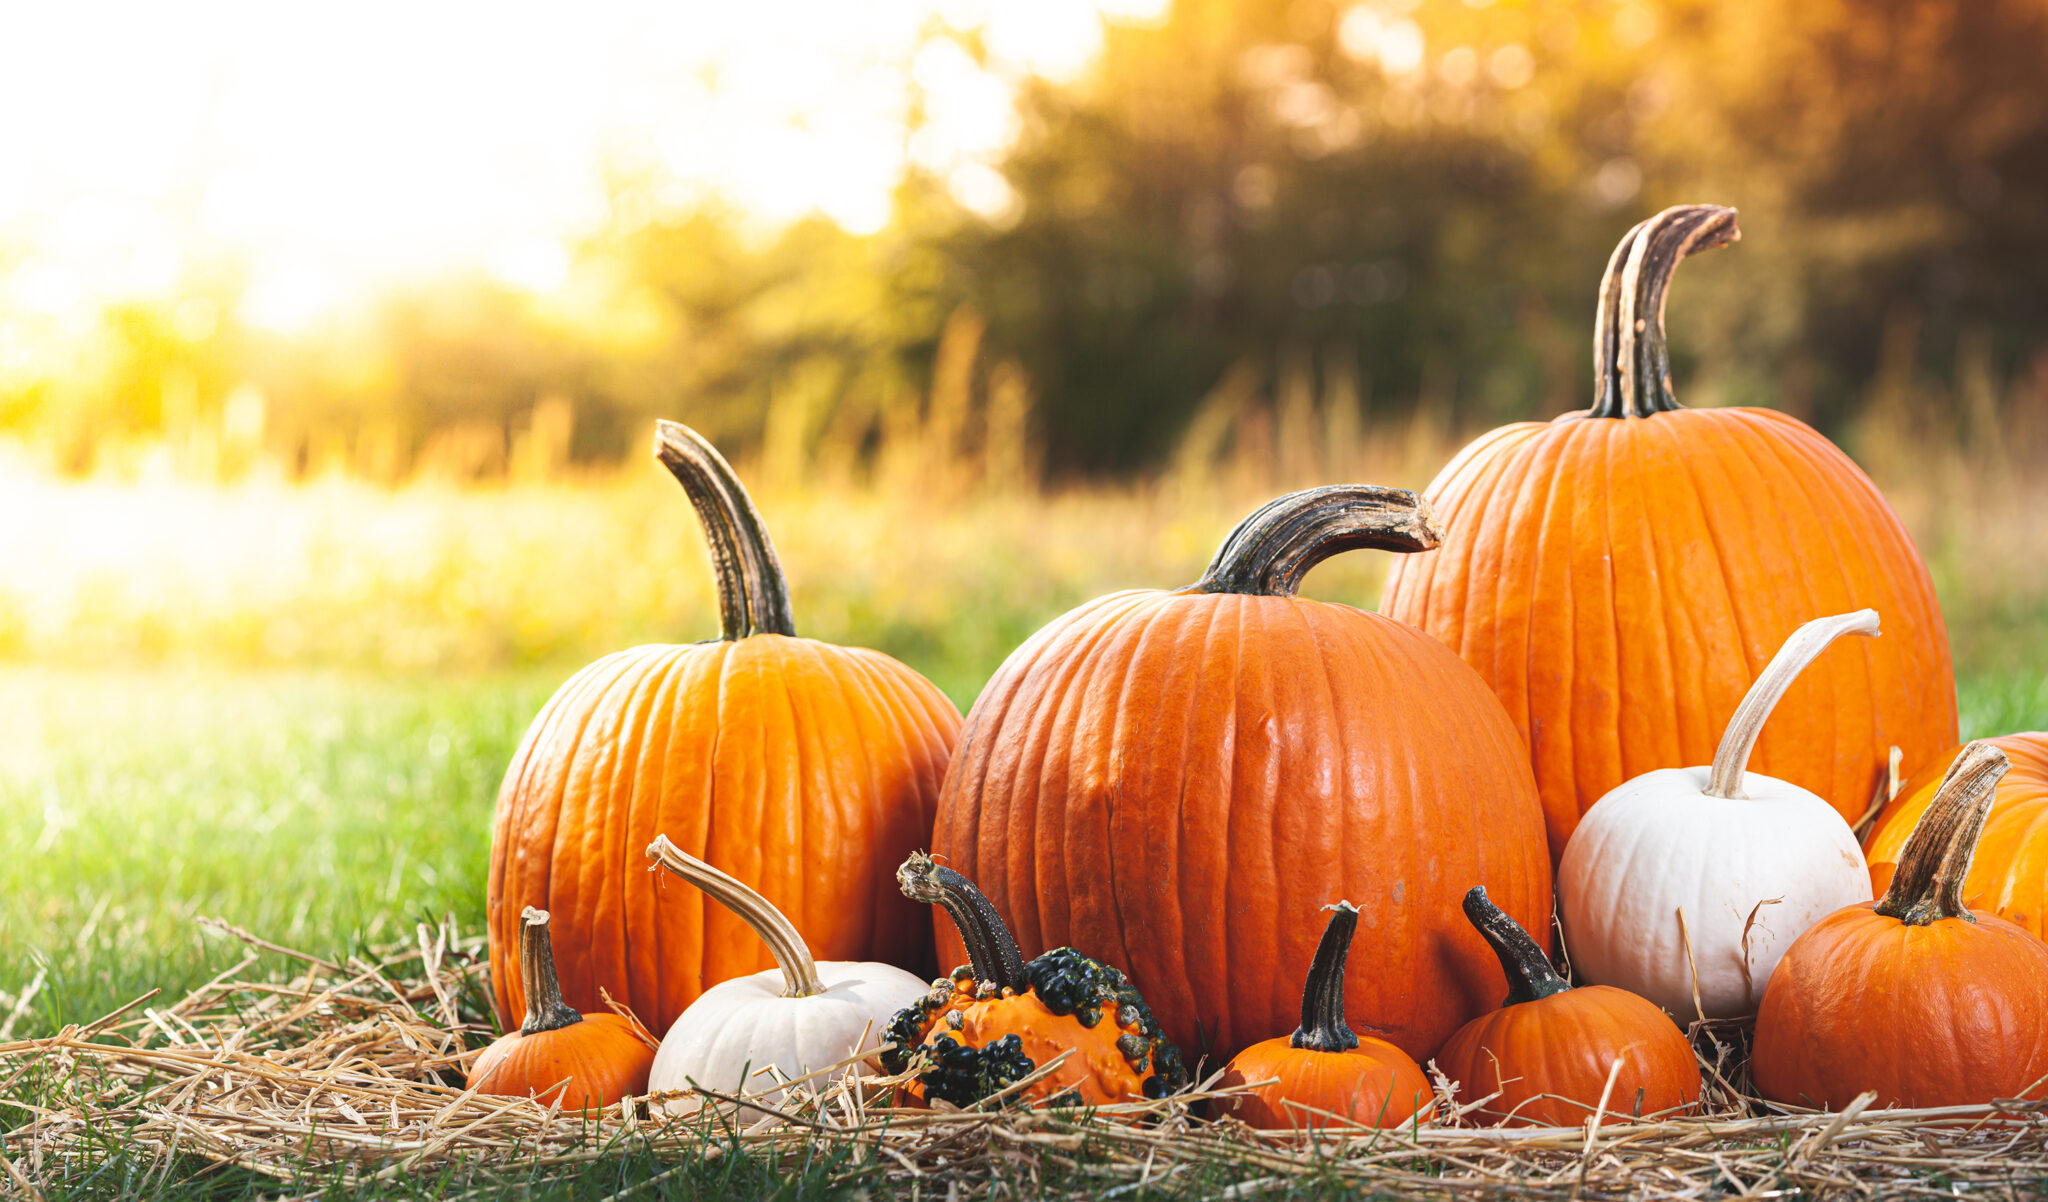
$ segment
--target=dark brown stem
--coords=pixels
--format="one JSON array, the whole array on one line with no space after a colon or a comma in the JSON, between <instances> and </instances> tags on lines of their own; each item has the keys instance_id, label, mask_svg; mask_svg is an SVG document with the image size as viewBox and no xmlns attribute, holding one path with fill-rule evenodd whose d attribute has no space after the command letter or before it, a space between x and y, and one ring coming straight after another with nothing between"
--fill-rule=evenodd
<instances>
[{"instance_id":1,"label":"dark brown stem","mask_svg":"<svg viewBox=\"0 0 2048 1202\"><path fill-rule=\"evenodd\" d=\"M521 1027L522 1034L531 1035L567 1027L582 1021L583 1016L563 1001L552 952L548 912L529 906L522 911L523 926L521 933L521 973L527 1004L526 1015Z\"/></svg>"},{"instance_id":2,"label":"dark brown stem","mask_svg":"<svg viewBox=\"0 0 2048 1202\"><path fill-rule=\"evenodd\" d=\"M1589 416L1609 418L1644 417L1681 408L1672 390L1664 318L1666 294L1678 263L1695 252L1730 244L1740 239L1736 209L1713 205L1687 205L1670 208L1630 229L1614 251L1602 280L1594 340L1596 397Z\"/></svg>"},{"instance_id":3,"label":"dark brown stem","mask_svg":"<svg viewBox=\"0 0 2048 1202\"><path fill-rule=\"evenodd\" d=\"M762 518L730 465L706 439L681 423L658 420L654 455L680 482L697 512L708 543L719 591L720 637L730 642L762 632L794 636L795 630L786 581Z\"/></svg>"},{"instance_id":4,"label":"dark brown stem","mask_svg":"<svg viewBox=\"0 0 2048 1202\"><path fill-rule=\"evenodd\" d=\"M1994 803L1997 784L2010 766L2003 751L1988 742L1976 741L1963 748L1949 768L1901 852L1891 885L1874 910L1910 926L1928 925L1948 917L1974 921L1962 900L1962 892L1984 824Z\"/></svg>"},{"instance_id":5,"label":"dark brown stem","mask_svg":"<svg viewBox=\"0 0 2048 1202\"><path fill-rule=\"evenodd\" d=\"M897 876L902 893L915 900L944 907L954 921L969 955L970 966L977 981L1023 993L1031 987L1021 953L994 906L968 878L954 870L939 864L923 853L914 851L898 870Z\"/></svg>"},{"instance_id":6,"label":"dark brown stem","mask_svg":"<svg viewBox=\"0 0 2048 1202\"><path fill-rule=\"evenodd\" d=\"M1292 597L1309 570L1324 560L1347 549L1372 548L1400 552L1426 551L1440 545L1443 534L1426 499L1406 490L1356 484L1327 486L1294 492L1270 501L1243 520L1222 543L1200 580L1182 591Z\"/></svg>"},{"instance_id":7,"label":"dark brown stem","mask_svg":"<svg viewBox=\"0 0 2048 1202\"><path fill-rule=\"evenodd\" d=\"M1290 1037L1291 1048L1324 1052L1342 1052L1356 1048L1360 1042L1345 1020L1344 985L1349 949L1355 932L1358 910L1346 900L1325 908L1333 912L1317 948L1304 985L1300 1025Z\"/></svg>"},{"instance_id":8,"label":"dark brown stem","mask_svg":"<svg viewBox=\"0 0 2048 1202\"><path fill-rule=\"evenodd\" d=\"M1542 948L1523 928L1491 902L1483 886L1470 889L1462 902L1467 918L1493 949L1503 969L1509 985L1509 993L1503 1005L1508 1006L1537 1000L1568 991L1571 987L1557 972Z\"/></svg>"}]
</instances>

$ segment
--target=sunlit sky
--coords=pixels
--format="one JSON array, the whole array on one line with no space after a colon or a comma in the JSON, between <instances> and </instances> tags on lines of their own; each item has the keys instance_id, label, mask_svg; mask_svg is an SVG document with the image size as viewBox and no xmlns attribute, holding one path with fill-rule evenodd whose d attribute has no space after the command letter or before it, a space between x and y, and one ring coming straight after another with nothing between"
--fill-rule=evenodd
<instances>
[{"instance_id":1,"label":"sunlit sky","mask_svg":"<svg viewBox=\"0 0 2048 1202\"><path fill-rule=\"evenodd\" d=\"M936 173L965 205L996 217L1013 201L991 163L1014 136L1011 90L1026 73L1070 79L1099 51L1104 21L1155 21L1166 0L591 0L575 5L364 0L342 6L205 0L177 4L101 2L0 5L0 313L84 321L110 300L172 298L223 263L245 274L240 317L288 333L399 281L478 267L535 292L554 288L568 267L567 244L608 220L607 176L655 180L659 203L676 208L716 195L767 228L815 211L858 233L885 223L892 189L912 166ZM989 60L978 64L955 35L979 31Z\"/></svg>"}]
</instances>

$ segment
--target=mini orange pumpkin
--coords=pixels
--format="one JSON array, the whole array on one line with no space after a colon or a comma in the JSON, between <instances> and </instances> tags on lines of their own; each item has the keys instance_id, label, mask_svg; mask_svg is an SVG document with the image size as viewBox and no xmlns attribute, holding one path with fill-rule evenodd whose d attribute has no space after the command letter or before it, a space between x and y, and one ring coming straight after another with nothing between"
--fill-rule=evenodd
<instances>
[{"instance_id":1,"label":"mini orange pumpkin","mask_svg":"<svg viewBox=\"0 0 2048 1202\"><path fill-rule=\"evenodd\" d=\"M1989 912L2028 929L2038 937L2048 938L2048 732L2029 732L1985 740L2005 752L2012 768L1999 783L1962 895L1962 903L1974 911ZM1864 842L1875 890L1887 888L1902 849L1957 753L1949 752L1927 766L1881 811Z\"/></svg>"},{"instance_id":2,"label":"mini orange pumpkin","mask_svg":"<svg viewBox=\"0 0 2048 1202\"><path fill-rule=\"evenodd\" d=\"M881 1058L886 1072L917 1074L906 1090L914 1101L942 1100L963 1108L1007 1088L1063 1052L1068 1056L1050 1074L1013 1097L1016 1102L1050 1101L1054 1104L1101 1105L1162 1097L1186 1082L1179 1050L1162 1036L1150 1009L1122 972L1064 946L1026 962L994 906L970 880L921 853L913 853L899 869L898 880L906 896L942 907L951 916L968 951L970 961L892 1019L885 1034L894 1047Z\"/></svg>"},{"instance_id":3,"label":"mini orange pumpkin","mask_svg":"<svg viewBox=\"0 0 2048 1202\"><path fill-rule=\"evenodd\" d=\"M1358 909L1346 900L1326 908L1333 911L1311 962L1302 996L1300 1024L1291 1036L1268 1039L1245 1049L1232 1060L1219 1084L1224 1088L1258 1082L1249 1092L1231 1096L1222 1110L1255 1128L1280 1129L1321 1125L1331 1119L1374 1127L1390 1127L1428 1119L1434 1110L1434 1093L1423 1071L1405 1051L1386 1040L1355 1034L1345 1020L1344 989L1349 950L1358 920Z\"/></svg>"},{"instance_id":4,"label":"mini orange pumpkin","mask_svg":"<svg viewBox=\"0 0 2048 1202\"><path fill-rule=\"evenodd\" d=\"M1442 1073L1458 1083L1460 1096L1473 1099L1499 1094L1483 1110L1513 1125L1581 1125L1598 1110L1607 1122L1688 1109L1697 1103L1701 1080L1692 1047L1669 1016L1647 999L1622 989L1597 985L1574 988L1558 975L1544 951L1527 932L1490 902L1483 887L1475 887L1465 896L1464 913L1497 953L1511 987L1503 1008L1473 1020L1452 1037L1435 1059Z\"/></svg>"},{"instance_id":5,"label":"mini orange pumpkin","mask_svg":"<svg viewBox=\"0 0 2048 1202\"><path fill-rule=\"evenodd\" d=\"M1972 914L1961 898L1973 851L2008 761L2000 749L1982 741L1968 744L1950 766L1901 854L1896 875L1882 900L1843 908L1811 927L1790 946L1770 980L1757 1019L1751 1071L1759 1094L1774 1101L1833 1109L1843 1107L1864 1090L1875 1091L1880 1108L1983 1104L2000 1097L2042 1097L2048 1073L2048 945L2016 925L1987 913Z\"/></svg>"},{"instance_id":6,"label":"mini orange pumpkin","mask_svg":"<svg viewBox=\"0 0 2048 1202\"><path fill-rule=\"evenodd\" d=\"M470 1087L480 1093L517 1097L531 1096L544 1103L559 1103L564 1111L593 1111L626 1097L645 1093L655 1051L623 1017L610 1013L585 1016L563 1002L555 969L547 912L527 906L521 915L520 960L527 1010L523 1026L499 1038L479 1055L469 1075Z\"/></svg>"}]
</instances>

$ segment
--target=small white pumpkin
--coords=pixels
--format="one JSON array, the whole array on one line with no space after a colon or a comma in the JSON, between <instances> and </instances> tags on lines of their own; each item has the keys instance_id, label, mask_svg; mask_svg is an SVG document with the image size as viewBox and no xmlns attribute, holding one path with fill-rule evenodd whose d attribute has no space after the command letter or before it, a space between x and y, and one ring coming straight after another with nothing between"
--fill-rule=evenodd
<instances>
[{"instance_id":1,"label":"small white pumpkin","mask_svg":"<svg viewBox=\"0 0 2048 1202\"><path fill-rule=\"evenodd\" d=\"M748 923L768 946L780 968L722 982L702 993L672 1024L655 1057L648 1079L650 1091L693 1091L664 1103L671 1114L691 1114L704 1105L698 1087L736 1096L742 1093L771 1105L784 1093L777 1081L792 1081L882 1045L884 1028L895 1013L929 992L934 986L893 965L869 962L816 961L789 919L750 886L681 850L660 834L647 849L650 860L701 889ZM822 1089L847 1069L808 1081L806 1089ZM865 1063L855 1063L854 1072L866 1072Z\"/></svg>"},{"instance_id":2,"label":"small white pumpkin","mask_svg":"<svg viewBox=\"0 0 2048 1202\"><path fill-rule=\"evenodd\" d=\"M1869 609L1810 622L1796 630L1754 683L1725 729L1712 766L1665 769L1645 773L1613 789L1589 810L1566 845L1558 876L1559 907L1567 951L1576 975L1589 982L1620 987L1647 997L1678 1019L1739 1017L1755 1013L1773 969L1787 947L1814 922L1838 909L1873 897L1866 862L1851 828L1829 803L1797 785L1745 770L1760 728L1793 680L1834 641L1845 634L1878 635L1878 614Z\"/></svg>"}]
</instances>

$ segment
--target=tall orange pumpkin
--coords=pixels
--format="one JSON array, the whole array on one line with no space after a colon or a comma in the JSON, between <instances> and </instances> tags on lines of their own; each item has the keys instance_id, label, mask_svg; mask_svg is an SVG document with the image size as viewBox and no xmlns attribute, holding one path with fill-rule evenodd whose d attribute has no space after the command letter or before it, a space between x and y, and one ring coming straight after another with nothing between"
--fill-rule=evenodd
<instances>
[{"instance_id":1,"label":"tall orange pumpkin","mask_svg":"<svg viewBox=\"0 0 2048 1202\"><path fill-rule=\"evenodd\" d=\"M1984 740L2004 752L2012 767L1997 785L1994 803L1977 845L1974 861L1963 887L1962 903L1973 911L1988 912L2027 929L2038 937L2048 938L2048 732L2029 732ZM1882 811L1864 840L1876 892L1882 892L1890 881L1906 843L1960 748L1925 766Z\"/></svg>"},{"instance_id":2,"label":"tall orange pumpkin","mask_svg":"<svg viewBox=\"0 0 2048 1202\"><path fill-rule=\"evenodd\" d=\"M562 995L577 1010L602 1010L601 986L659 1032L712 984L773 967L769 952L741 919L692 890L660 892L661 878L646 871L642 849L660 832L692 855L721 864L791 918L819 959L884 961L928 973L932 962L929 917L897 890L893 872L904 856L928 842L937 792L959 726L958 712L935 686L888 655L796 637L785 582L760 516L728 465L709 443L679 423L661 422L655 455L681 482L704 526L717 576L721 631L713 642L638 647L597 660L562 687L533 722L507 772L496 805L488 900L492 978L500 1022L513 1022L526 1008L516 956L522 910L530 905L551 912Z\"/></svg>"},{"instance_id":3,"label":"tall orange pumpkin","mask_svg":"<svg viewBox=\"0 0 2048 1202\"><path fill-rule=\"evenodd\" d=\"M1441 550L1395 564L1380 609L1441 638L1489 681L1529 746L1556 857L1584 812L1615 786L1651 770L1706 762L1746 688L1796 627L1816 616L1872 607L1884 615L1886 636L1839 652L1794 685L1756 749L1752 768L1819 794L1853 822L1862 816L1894 743L1914 770L1957 741L1957 712L1949 647L1927 571L1900 522L1865 473L1816 431L1788 415L1756 408L1682 409L1672 394L1662 312L1671 275L1683 257L1739 238L1733 209L1698 204L1670 209L1628 231L1606 268L1595 335L1596 399L1590 411L1498 428L1465 447L1426 490L1450 532Z\"/></svg>"},{"instance_id":4,"label":"tall orange pumpkin","mask_svg":"<svg viewBox=\"0 0 2048 1202\"><path fill-rule=\"evenodd\" d=\"M1351 546L1416 551L1440 537L1426 503L1410 492L1353 485L1309 490L1277 499L1247 518L1224 543L1201 580L1181 590L1127 590L1086 603L1042 629L1006 660L973 707L942 793L934 850L978 882L1026 948L1078 946L1122 967L1151 1004L1164 1032L1192 1059L1207 1051L1218 1065L1249 1044L1293 1028L1317 937L1297 916L1349 897L1375 953L1350 965L1346 1017L1424 1059L1465 1020L1494 1004L1505 982L1485 942L1463 922L1457 901L1473 878L1494 882L1503 907L1532 929L1549 929L1552 888L1539 808L1522 744L1483 681L1433 638L1377 614L1294 596L1302 576L1320 560ZM959 943L945 930L941 958L959 959Z\"/></svg>"}]
</instances>

